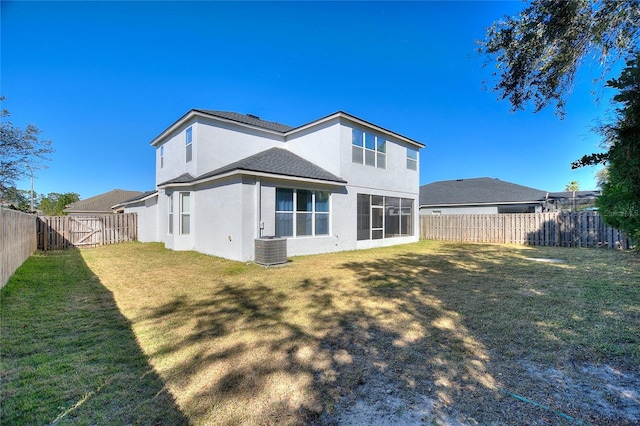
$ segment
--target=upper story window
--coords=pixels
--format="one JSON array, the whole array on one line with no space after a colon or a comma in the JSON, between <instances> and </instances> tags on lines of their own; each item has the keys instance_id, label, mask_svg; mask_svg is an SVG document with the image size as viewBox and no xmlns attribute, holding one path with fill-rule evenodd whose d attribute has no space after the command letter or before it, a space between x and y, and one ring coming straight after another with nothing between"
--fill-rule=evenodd
<instances>
[{"instance_id":1,"label":"upper story window","mask_svg":"<svg viewBox=\"0 0 640 426\"><path fill-rule=\"evenodd\" d=\"M164 145L162 146L160 146L160 168L163 168L164 158Z\"/></svg>"},{"instance_id":2,"label":"upper story window","mask_svg":"<svg viewBox=\"0 0 640 426\"><path fill-rule=\"evenodd\" d=\"M368 132L360 131L362 130L352 129L352 162L379 168L384 169L386 168L386 147L387 143L386 139Z\"/></svg>"},{"instance_id":3,"label":"upper story window","mask_svg":"<svg viewBox=\"0 0 640 426\"><path fill-rule=\"evenodd\" d=\"M407 169L413 170L417 170L418 154L418 150L413 148L407 147Z\"/></svg>"},{"instance_id":4,"label":"upper story window","mask_svg":"<svg viewBox=\"0 0 640 426\"><path fill-rule=\"evenodd\" d=\"M186 143L186 162L188 162L192 161L192 146L193 148L192 139L192 127L190 127L186 129L185 143Z\"/></svg>"},{"instance_id":5,"label":"upper story window","mask_svg":"<svg viewBox=\"0 0 640 426\"><path fill-rule=\"evenodd\" d=\"M316 236L329 235L330 211L330 193L326 191L315 191L295 189L276 188L276 235L281 236L295 237L304 236Z\"/></svg>"}]
</instances>

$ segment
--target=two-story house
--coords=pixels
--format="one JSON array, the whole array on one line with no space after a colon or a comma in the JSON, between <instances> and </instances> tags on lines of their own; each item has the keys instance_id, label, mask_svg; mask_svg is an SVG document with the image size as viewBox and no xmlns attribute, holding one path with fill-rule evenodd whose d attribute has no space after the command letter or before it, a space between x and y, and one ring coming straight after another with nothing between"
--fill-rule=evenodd
<instances>
[{"instance_id":1,"label":"two-story house","mask_svg":"<svg viewBox=\"0 0 640 426\"><path fill-rule=\"evenodd\" d=\"M125 212L138 212L139 240L164 242L166 247L175 250L193 250L234 260L249 261L254 259L254 239L267 236L287 237L287 255L299 255L367 248L418 241L419 151L424 144L343 112L338 112L297 127L293 127L238 113L194 109L188 112L150 142L156 149L156 190L125 203Z\"/></svg>"}]
</instances>

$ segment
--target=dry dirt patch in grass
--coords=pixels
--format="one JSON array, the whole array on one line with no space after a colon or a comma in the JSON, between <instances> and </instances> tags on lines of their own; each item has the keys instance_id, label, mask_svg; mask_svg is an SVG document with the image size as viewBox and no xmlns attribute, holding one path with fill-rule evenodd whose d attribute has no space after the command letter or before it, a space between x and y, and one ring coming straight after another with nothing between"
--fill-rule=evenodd
<instances>
[{"instance_id":1,"label":"dry dirt patch in grass","mask_svg":"<svg viewBox=\"0 0 640 426\"><path fill-rule=\"evenodd\" d=\"M141 348L193 424L421 424L573 424L572 418L591 424L631 424L640 422L637 411L640 346L640 276L637 254L607 251L419 242L390 248L294 258L285 268L269 268L223 260L191 252L169 252L158 244L128 244L83 251L83 258L104 285L111 290L120 310L131 322ZM563 263L535 262L530 258L563 259Z\"/></svg>"}]
</instances>

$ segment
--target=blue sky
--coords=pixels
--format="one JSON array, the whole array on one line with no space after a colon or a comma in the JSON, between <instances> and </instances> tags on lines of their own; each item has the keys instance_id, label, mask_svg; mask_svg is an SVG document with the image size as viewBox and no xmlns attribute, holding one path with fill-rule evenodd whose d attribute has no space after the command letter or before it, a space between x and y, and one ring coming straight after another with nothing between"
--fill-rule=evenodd
<instances>
[{"instance_id":1,"label":"blue sky","mask_svg":"<svg viewBox=\"0 0 640 426\"><path fill-rule=\"evenodd\" d=\"M562 121L549 109L533 115L532 110L511 112L510 105L482 86L491 74L476 51L475 40L483 38L486 27L504 15L513 15L523 7L522 2L321 2L281 2L1 2L1 94L6 97L2 107L9 110L15 125L36 124L56 150L48 169L36 172L35 189L38 193L77 192L83 199L112 189L145 190L154 189L154 150L148 142L191 108L223 110L259 115L262 119L297 126L341 110L426 144L421 153L420 183L462 178L492 177L544 190L559 191L576 179L583 190L595 188L595 169L570 170L570 162L598 149L599 137L590 130L610 109L608 89L599 90L600 102L592 93L592 79L601 72L594 66L582 69ZM28 178L17 185L28 190Z\"/></svg>"}]
</instances>

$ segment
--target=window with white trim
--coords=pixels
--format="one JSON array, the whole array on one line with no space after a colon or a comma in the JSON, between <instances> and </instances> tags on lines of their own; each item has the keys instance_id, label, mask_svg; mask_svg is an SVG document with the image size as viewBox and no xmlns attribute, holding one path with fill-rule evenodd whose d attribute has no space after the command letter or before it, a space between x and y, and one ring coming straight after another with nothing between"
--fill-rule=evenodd
<instances>
[{"instance_id":1,"label":"window with white trim","mask_svg":"<svg viewBox=\"0 0 640 426\"><path fill-rule=\"evenodd\" d=\"M287 237L320 236L330 235L330 193L327 191L317 191L283 188L276 188L276 210L275 214L276 226L276 236Z\"/></svg>"},{"instance_id":2,"label":"window with white trim","mask_svg":"<svg viewBox=\"0 0 640 426\"><path fill-rule=\"evenodd\" d=\"M383 169L386 169L386 150L387 142L385 138L366 132L356 129L352 129L352 162L366 165Z\"/></svg>"},{"instance_id":3,"label":"window with white trim","mask_svg":"<svg viewBox=\"0 0 640 426\"><path fill-rule=\"evenodd\" d=\"M185 138L186 158L186 162L188 162L192 161L192 151L193 147L192 134L192 127L190 127L186 129Z\"/></svg>"},{"instance_id":4,"label":"window with white trim","mask_svg":"<svg viewBox=\"0 0 640 426\"><path fill-rule=\"evenodd\" d=\"M172 194L167 194L168 216L167 221L168 219L168 229L167 231L169 235L173 234L174 212L174 205L173 198Z\"/></svg>"},{"instance_id":5,"label":"window with white trim","mask_svg":"<svg viewBox=\"0 0 640 426\"><path fill-rule=\"evenodd\" d=\"M190 194L189 192L180 192L180 235L190 235L190 213L191 209Z\"/></svg>"},{"instance_id":6,"label":"window with white trim","mask_svg":"<svg viewBox=\"0 0 640 426\"><path fill-rule=\"evenodd\" d=\"M417 170L418 154L418 150L414 148L408 147L407 148L407 169L413 170Z\"/></svg>"},{"instance_id":7,"label":"window with white trim","mask_svg":"<svg viewBox=\"0 0 640 426\"><path fill-rule=\"evenodd\" d=\"M365 194L357 194L357 240L370 240L414 235L413 217L414 211L414 200L410 199L395 197L387 197Z\"/></svg>"},{"instance_id":8,"label":"window with white trim","mask_svg":"<svg viewBox=\"0 0 640 426\"><path fill-rule=\"evenodd\" d=\"M160 146L160 168L163 168L164 160L164 145Z\"/></svg>"}]
</instances>

